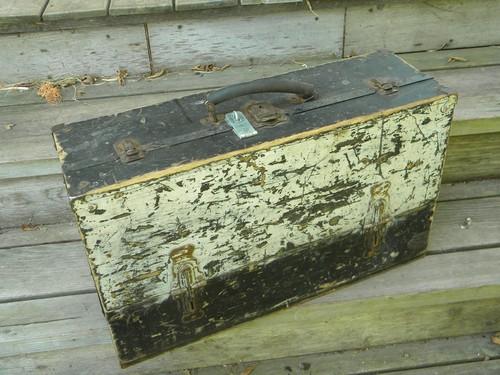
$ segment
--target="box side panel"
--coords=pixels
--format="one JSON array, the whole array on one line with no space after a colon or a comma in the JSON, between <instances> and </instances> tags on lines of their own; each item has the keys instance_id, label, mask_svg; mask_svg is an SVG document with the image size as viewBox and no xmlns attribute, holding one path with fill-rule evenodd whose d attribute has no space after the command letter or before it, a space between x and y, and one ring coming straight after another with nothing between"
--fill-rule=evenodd
<instances>
[{"instance_id":1,"label":"box side panel","mask_svg":"<svg viewBox=\"0 0 500 375\"><path fill-rule=\"evenodd\" d=\"M124 361L131 361L260 314L284 303L320 291L328 286L378 270L418 254L424 248L431 212L439 188L442 165L455 97L451 96L386 116L332 130L315 136L205 165L195 169L113 191L84 197L73 203L84 236L93 273ZM240 310L220 325L213 322L224 309L235 309L260 295L259 288L268 286L254 281L254 295L248 294L235 275L245 271L263 277L264 271L277 262L288 270L278 273L296 280L293 295L276 292L269 298L256 301L243 316ZM130 346L134 339L122 324L132 324L133 316L148 326L141 331L145 346ZM286 265L285 260L296 256L305 258L298 263L310 263L309 270ZM218 306L211 308L209 298L217 290L227 297L228 305L222 298ZM310 288L302 289L303 272L315 273L318 266L318 276L309 280ZM316 261L322 250L332 262L325 264ZM292 287L283 281L276 280L276 285L287 288ZM157 344L151 336L159 337ZM153 349L144 351L148 345Z\"/></svg>"}]
</instances>

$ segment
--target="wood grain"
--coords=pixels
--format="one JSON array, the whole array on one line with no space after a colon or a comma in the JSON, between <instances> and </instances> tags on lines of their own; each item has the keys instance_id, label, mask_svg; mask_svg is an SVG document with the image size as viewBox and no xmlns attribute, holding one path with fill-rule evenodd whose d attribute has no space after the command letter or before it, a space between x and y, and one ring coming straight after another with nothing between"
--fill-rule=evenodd
<instances>
[{"instance_id":1,"label":"wood grain","mask_svg":"<svg viewBox=\"0 0 500 375\"><path fill-rule=\"evenodd\" d=\"M487 118L464 120L458 120L453 122L450 134L450 136L462 136L482 134L489 133L496 133L500 132L500 117L494 117L492 118Z\"/></svg>"},{"instance_id":2,"label":"wood grain","mask_svg":"<svg viewBox=\"0 0 500 375\"><path fill-rule=\"evenodd\" d=\"M42 13L43 8L47 0L3 0L0 9L0 23L13 23L20 22L39 21Z\"/></svg>"},{"instance_id":3,"label":"wood grain","mask_svg":"<svg viewBox=\"0 0 500 375\"><path fill-rule=\"evenodd\" d=\"M238 0L176 0L175 5L176 10L182 11L183 10L189 10L215 8L223 7L238 6Z\"/></svg>"},{"instance_id":4,"label":"wood grain","mask_svg":"<svg viewBox=\"0 0 500 375\"><path fill-rule=\"evenodd\" d=\"M279 63L292 59L299 59L313 55L318 57L341 56L344 12L339 8L327 8L319 11L321 16L317 21L305 10L279 13L273 12L265 13L258 16L234 16L200 19L187 19L182 22L182 28L178 27L178 22L149 23L149 28L154 68L190 68L199 64L216 64L222 67L227 64L240 65L267 63ZM266 48L262 48L262 43L265 39ZM278 23L280 27L269 27Z\"/></svg>"},{"instance_id":5,"label":"wood grain","mask_svg":"<svg viewBox=\"0 0 500 375\"><path fill-rule=\"evenodd\" d=\"M441 186L438 200L442 202L447 201L475 198L493 197L494 196L500 195L500 179L491 179L489 180L482 180L465 182L461 182L450 184L442 184Z\"/></svg>"},{"instance_id":6,"label":"wood grain","mask_svg":"<svg viewBox=\"0 0 500 375\"><path fill-rule=\"evenodd\" d=\"M0 40L5 56L9 56L9 63L4 65L0 73L0 81L7 82L16 82L30 80L45 79L49 76L55 78L67 76L80 76L86 74L94 74L108 76L115 76L118 69L123 68L128 70L130 74L147 72L149 68L149 62L144 33L144 26L128 26L73 30L32 33L26 33L15 35L1 35Z\"/></svg>"},{"instance_id":7,"label":"wood grain","mask_svg":"<svg viewBox=\"0 0 500 375\"><path fill-rule=\"evenodd\" d=\"M444 202L440 202L437 207L431 231L428 251L449 251L462 249L482 247L486 243L491 245L500 244L500 222L498 218L498 213L500 209L500 197L472 199ZM470 225L464 225L467 218L471 219Z\"/></svg>"},{"instance_id":8,"label":"wood grain","mask_svg":"<svg viewBox=\"0 0 500 375\"><path fill-rule=\"evenodd\" d=\"M0 249L45 244L53 244L65 242L80 241L80 235L76 223L71 221L61 223L42 225L24 228L20 227L15 227L3 229L0 230Z\"/></svg>"},{"instance_id":9,"label":"wood grain","mask_svg":"<svg viewBox=\"0 0 500 375\"><path fill-rule=\"evenodd\" d=\"M61 175L50 175L25 179L14 179L2 180L0 187L0 206L2 214L0 216L0 228L19 227L24 224L51 224L73 220L73 215L70 209L67 194L63 189L64 183Z\"/></svg>"},{"instance_id":10,"label":"wood grain","mask_svg":"<svg viewBox=\"0 0 500 375\"><path fill-rule=\"evenodd\" d=\"M53 159L32 160L17 162L0 163L0 180L4 179L17 178L40 176L55 174L62 174L60 163L58 163Z\"/></svg>"},{"instance_id":11,"label":"wood grain","mask_svg":"<svg viewBox=\"0 0 500 375\"><path fill-rule=\"evenodd\" d=\"M500 44L497 15L500 11L500 3L495 0L485 0L481 2L481 6L477 6L477 2L473 0L456 1L452 0L418 0L409 2L385 2L376 4L372 3L348 6L346 16L345 49L344 56L370 52L383 48L398 52L405 52L469 47L484 46Z\"/></svg>"},{"instance_id":12,"label":"wood grain","mask_svg":"<svg viewBox=\"0 0 500 375\"><path fill-rule=\"evenodd\" d=\"M0 250L2 257L2 263L0 269L2 280L0 287L0 302L4 303L13 300L22 300L47 297L57 295L78 294L91 292L95 290L81 242L71 242L73 243L39 245L32 247L23 247L10 250L6 249Z\"/></svg>"},{"instance_id":13,"label":"wood grain","mask_svg":"<svg viewBox=\"0 0 500 375\"><path fill-rule=\"evenodd\" d=\"M423 52L403 53L400 56L413 65L424 71L455 69L486 66L500 65L500 46L489 46L483 47L443 50L432 50Z\"/></svg>"},{"instance_id":14,"label":"wood grain","mask_svg":"<svg viewBox=\"0 0 500 375\"><path fill-rule=\"evenodd\" d=\"M173 10L173 0L111 0L109 10L109 16L115 16L130 15L141 14L160 13Z\"/></svg>"},{"instance_id":15,"label":"wood grain","mask_svg":"<svg viewBox=\"0 0 500 375\"><path fill-rule=\"evenodd\" d=\"M500 373L500 360L495 360L493 361L484 361L472 363L461 364L451 365L443 367L422 369L406 370L402 371L392 372L393 375L425 375L431 373L428 371L433 371L432 374L439 375L468 375L472 374L491 375L496 375Z\"/></svg>"},{"instance_id":16,"label":"wood grain","mask_svg":"<svg viewBox=\"0 0 500 375\"><path fill-rule=\"evenodd\" d=\"M500 132L493 133L479 134L463 136L451 137L449 141L445 167L443 177L443 182L448 183L475 179L492 178L496 178L500 177Z\"/></svg>"}]
</instances>

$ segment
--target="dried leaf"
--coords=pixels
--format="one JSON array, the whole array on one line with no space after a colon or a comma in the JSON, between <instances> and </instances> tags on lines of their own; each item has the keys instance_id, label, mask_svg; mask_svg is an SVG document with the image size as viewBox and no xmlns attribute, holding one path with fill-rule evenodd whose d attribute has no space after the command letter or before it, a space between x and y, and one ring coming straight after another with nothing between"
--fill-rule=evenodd
<instances>
[{"instance_id":1,"label":"dried leaf","mask_svg":"<svg viewBox=\"0 0 500 375\"><path fill-rule=\"evenodd\" d=\"M244 369L241 373L241 375L249 375L253 372L256 367L256 365L251 365L253 366L249 366Z\"/></svg>"},{"instance_id":2,"label":"dried leaf","mask_svg":"<svg viewBox=\"0 0 500 375\"><path fill-rule=\"evenodd\" d=\"M43 98L50 104L55 104L61 102L62 98L61 94L60 87L57 86L49 82L44 82L39 88L37 94Z\"/></svg>"},{"instance_id":3,"label":"dried leaf","mask_svg":"<svg viewBox=\"0 0 500 375\"><path fill-rule=\"evenodd\" d=\"M29 223L27 224L23 224L21 225L21 229L24 231L29 231L38 230L40 229L40 225L32 224L33 223Z\"/></svg>"},{"instance_id":4,"label":"dried leaf","mask_svg":"<svg viewBox=\"0 0 500 375\"><path fill-rule=\"evenodd\" d=\"M153 74L146 77L145 78L145 79L150 80L158 78L166 74L167 72L167 70L165 69L161 69L161 70Z\"/></svg>"},{"instance_id":5,"label":"dried leaf","mask_svg":"<svg viewBox=\"0 0 500 375\"><path fill-rule=\"evenodd\" d=\"M120 86L124 86L125 84L126 77L128 76L128 70L126 69L119 69L117 72L117 77L116 77L118 82Z\"/></svg>"},{"instance_id":6,"label":"dried leaf","mask_svg":"<svg viewBox=\"0 0 500 375\"><path fill-rule=\"evenodd\" d=\"M498 332L492 336L491 337L491 341L493 344L500 345L500 332Z\"/></svg>"},{"instance_id":7,"label":"dried leaf","mask_svg":"<svg viewBox=\"0 0 500 375\"><path fill-rule=\"evenodd\" d=\"M14 128L15 126L15 124L13 123L8 123L10 124L5 124L4 126L6 130L10 130Z\"/></svg>"},{"instance_id":8,"label":"dried leaf","mask_svg":"<svg viewBox=\"0 0 500 375\"><path fill-rule=\"evenodd\" d=\"M218 65L212 64L199 64L201 65L197 65L192 68L192 71L199 72L209 73L214 72L223 71L231 66L232 65L225 65L221 67L216 66Z\"/></svg>"}]
</instances>

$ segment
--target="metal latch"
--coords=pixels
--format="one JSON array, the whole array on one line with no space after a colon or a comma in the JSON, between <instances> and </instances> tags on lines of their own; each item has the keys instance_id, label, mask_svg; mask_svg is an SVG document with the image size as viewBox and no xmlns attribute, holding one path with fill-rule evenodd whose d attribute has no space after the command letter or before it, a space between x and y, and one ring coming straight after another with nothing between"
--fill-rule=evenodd
<instances>
[{"instance_id":1,"label":"metal latch","mask_svg":"<svg viewBox=\"0 0 500 375\"><path fill-rule=\"evenodd\" d=\"M132 138L124 138L114 143L113 147L123 163L129 163L134 161L139 160L144 158L144 152L141 147L140 143L136 140Z\"/></svg>"},{"instance_id":2,"label":"metal latch","mask_svg":"<svg viewBox=\"0 0 500 375\"><path fill-rule=\"evenodd\" d=\"M263 102L249 104L246 110L249 115L255 122L257 127L262 126L273 126L286 121L287 117L283 110L269 103Z\"/></svg>"},{"instance_id":3,"label":"metal latch","mask_svg":"<svg viewBox=\"0 0 500 375\"><path fill-rule=\"evenodd\" d=\"M256 130L252 125L247 119L242 112L238 111L234 111L226 114L225 116L225 120L229 126L233 129L234 133L241 139L253 136L259 133Z\"/></svg>"}]
</instances>

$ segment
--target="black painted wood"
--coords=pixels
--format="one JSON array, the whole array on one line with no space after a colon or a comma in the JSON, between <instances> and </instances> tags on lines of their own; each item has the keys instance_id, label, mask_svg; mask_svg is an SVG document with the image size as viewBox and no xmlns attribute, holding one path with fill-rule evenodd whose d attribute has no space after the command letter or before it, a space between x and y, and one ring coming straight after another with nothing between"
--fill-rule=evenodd
<instances>
[{"instance_id":1,"label":"black painted wood","mask_svg":"<svg viewBox=\"0 0 500 375\"><path fill-rule=\"evenodd\" d=\"M71 124L54 126L53 131L66 155L62 166L70 197L77 197L91 190L119 182L154 171L166 169L171 166L204 159L335 123L340 121L389 109L445 93L438 83L404 62L398 57L388 52L378 52L373 54L327 64L278 76L282 78L313 84L317 95L317 99L303 103L293 94L253 94L226 101L216 106L216 110L220 115L235 110L246 111L250 103L260 102L269 103L283 110L289 119L276 126L263 126L247 117L259 131L256 136L240 140L224 122L214 125L207 120L206 94L198 94L156 105L129 111L119 114ZM143 159L127 163L122 162L113 145L124 138L133 138L145 150ZM398 92L392 95L383 95L379 87L371 81L391 82L400 86Z\"/></svg>"}]
</instances>

